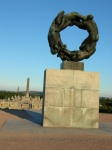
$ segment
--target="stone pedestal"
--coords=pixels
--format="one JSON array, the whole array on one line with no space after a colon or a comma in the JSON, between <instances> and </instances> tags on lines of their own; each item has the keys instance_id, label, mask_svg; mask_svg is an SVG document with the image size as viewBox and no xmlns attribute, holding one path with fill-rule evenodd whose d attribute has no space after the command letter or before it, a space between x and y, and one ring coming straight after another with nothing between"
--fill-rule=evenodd
<instances>
[{"instance_id":1,"label":"stone pedestal","mask_svg":"<svg viewBox=\"0 0 112 150\"><path fill-rule=\"evenodd\" d=\"M43 126L50 127L67 127L86 128L98 128L99 126L99 73L94 72L87 72L76 70L54 70L48 69L45 71L44 88L44 96L42 113L43 115Z\"/></svg>"},{"instance_id":2,"label":"stone pedestal","mask_svg":"<svg viewBox=\"0 0 112 150\"><path fill-rule=\"evenodd\" d=\"M65 61L61 63L60 68L63 69L76 70L80 70L84 71L84 63L82 62L77 62L69 61Z\"/></svg>"}]
</instances>

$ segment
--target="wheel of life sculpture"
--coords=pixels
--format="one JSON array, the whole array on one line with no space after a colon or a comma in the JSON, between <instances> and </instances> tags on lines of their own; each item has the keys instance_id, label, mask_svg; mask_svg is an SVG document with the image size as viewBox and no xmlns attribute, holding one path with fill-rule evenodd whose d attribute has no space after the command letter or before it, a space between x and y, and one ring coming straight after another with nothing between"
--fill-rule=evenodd
<instances>
[{"instance_id":1,"label":"wheel of life sculpture","mask_svg":"<svg viewBox=\"0 0 112 150\"><path fill-rule=\"evenodd\" d=\"M49 47L50 45L50 50L53 55L56 54L57 54L57 57L60 57L62 61L76 61L74 62L80 61L84 59L86 59L90 57L96 50L96 44L99 38L98 33L98 29L96 24L94 20L93 19L93 15L90 15L84 16L76 12L72 12L67 14L64 14L64 11L61 11L56 17L53 21L49 30L48 37ZM68 50L66 45L64 44L63 43L60 36L60 32L66 28L66 27L70 26L74 26L74 25L81 29L86 30L87 30L88 34L88 36L81 44L79 48L79 50L72 51Z\"/></svg>"}]
</instances>

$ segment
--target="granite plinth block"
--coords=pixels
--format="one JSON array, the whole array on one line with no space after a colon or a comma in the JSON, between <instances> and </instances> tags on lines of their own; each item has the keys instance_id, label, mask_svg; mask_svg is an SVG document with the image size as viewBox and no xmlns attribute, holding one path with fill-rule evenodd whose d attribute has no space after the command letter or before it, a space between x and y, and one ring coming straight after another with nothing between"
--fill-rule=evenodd
<instances>
[{"instance_id":1,"label":"granite plinth block","mask_svg":"<svg viewBox=\"0 0 112 150\"><path fill-rule=\"evenodd\" d=\"M99 73L95 72L87 72L76 70L54 70L48 69L45 71L44 88L44 92L43 107L42 111L43 119L43 126L50 127L67 127L86 128L98 128L99 126L99 79L100 81Z\"/></svg>"}]
</instances>

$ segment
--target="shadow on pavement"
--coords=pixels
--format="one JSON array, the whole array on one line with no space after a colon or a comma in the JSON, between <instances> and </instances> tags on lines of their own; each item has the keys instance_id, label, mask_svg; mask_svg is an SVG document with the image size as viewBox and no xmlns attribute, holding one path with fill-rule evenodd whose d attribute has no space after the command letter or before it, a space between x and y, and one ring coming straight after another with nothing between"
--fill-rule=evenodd
<instances>
[{"instance_id":1,"label":"shadow on pavement","mask_svg":"<svg viewBox=\"0 0 112 150\"><path fill-rule=\"evenodd\" d=\"M20 118L25 119L32 122L37 124L42 125L42 115L41 111L37 112L39 111L28 110L24 110L10 109L2 109L0 110L10 114L14 115Z\"/></svg>"}]
</instances>

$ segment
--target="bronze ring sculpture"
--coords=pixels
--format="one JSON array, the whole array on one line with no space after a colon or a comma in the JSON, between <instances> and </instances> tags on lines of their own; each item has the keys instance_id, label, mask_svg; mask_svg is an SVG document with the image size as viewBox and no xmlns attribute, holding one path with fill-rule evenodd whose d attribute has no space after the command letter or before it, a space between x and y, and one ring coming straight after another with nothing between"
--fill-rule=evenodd
<instances>
[{"instance_id":1,"label":"bronze ring sculpture","mask_svg":"<svg viewBox=\"0 0 112 150\"><path fill-rule=\"evenodd\" d=\"M48 36L48 40L51 52L53 55L56 54L57 54L57 57L60 57L62 61L76 61L74 62L80 61L84 59L86 59L90 57L96 50L96 42L97 42L99 38L98 33L98 29L96 24L93 19L93 15L90 15L84 16L76 12L72 12L67 14L64 14L64 11L61 11L56 17L53 21L49 30ZM67 27L69 26L73 26L74 25L81 29L86 30L87 30L88 34L89 34L87 38L84 40L79 48L79 50L72 51L68 50L66 45L61 41L60 32L61 31Z\"/></svg>"}]
</instances>

